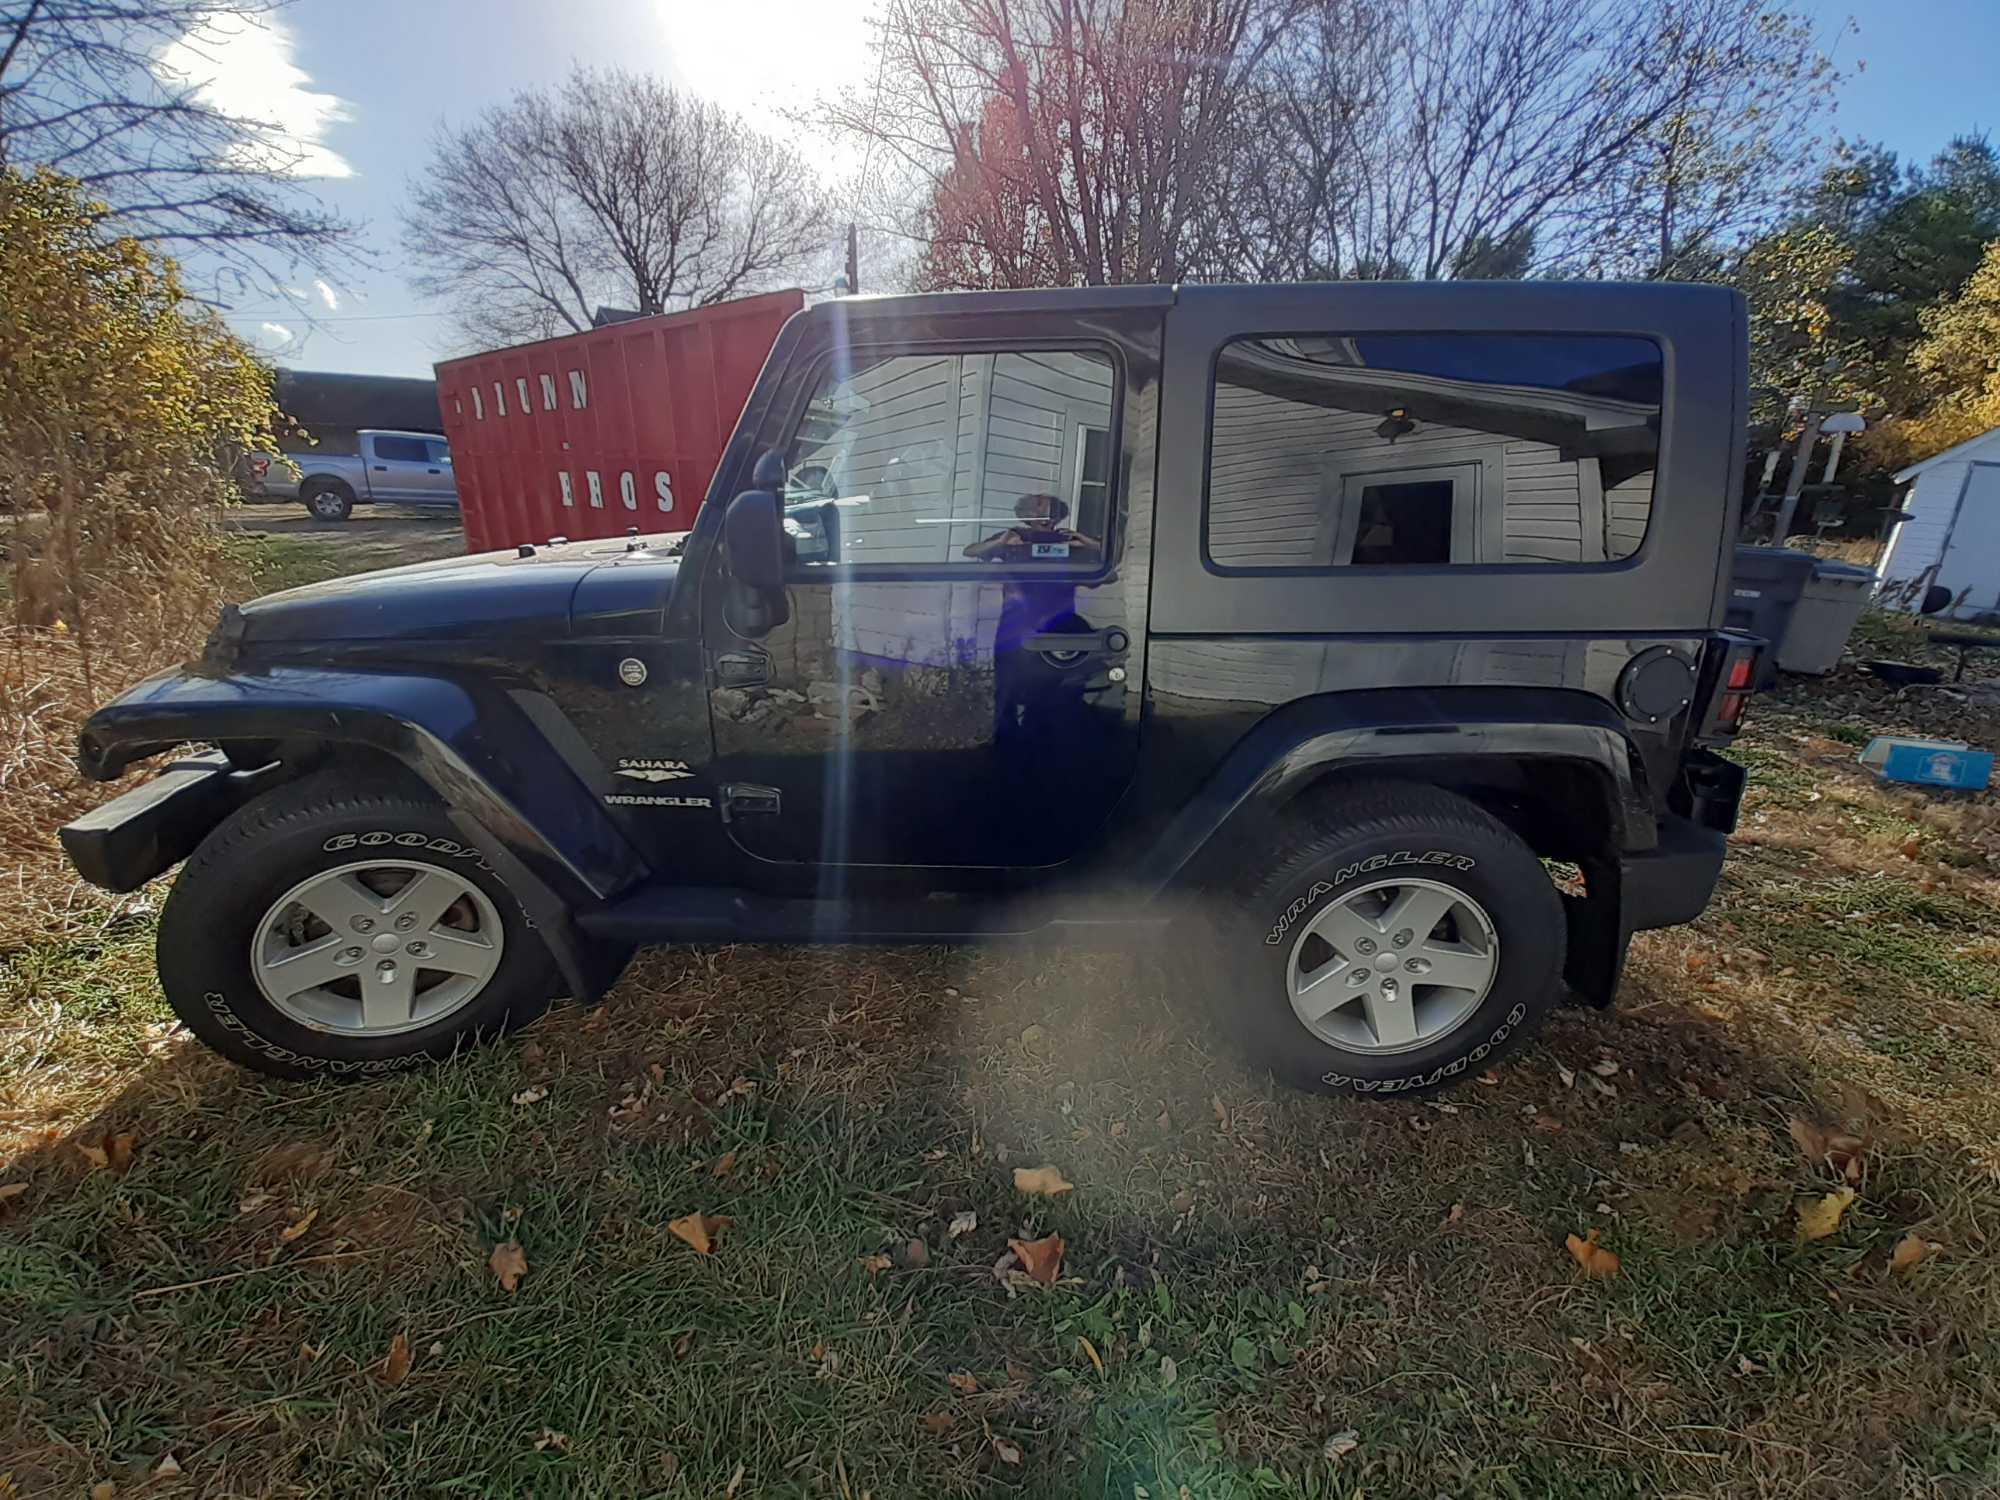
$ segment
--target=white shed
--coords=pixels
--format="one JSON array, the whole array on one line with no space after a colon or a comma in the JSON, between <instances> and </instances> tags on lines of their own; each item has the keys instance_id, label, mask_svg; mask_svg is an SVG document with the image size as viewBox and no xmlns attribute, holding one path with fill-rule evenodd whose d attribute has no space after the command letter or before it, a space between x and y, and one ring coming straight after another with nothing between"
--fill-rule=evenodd
<instances>
[{"instance_id":1,"label":"white shed","mask_svg":"<svg viewBox=\"0 0 2000 1500\"><path fill-rule=\"evenodd\" d=\"M1925 588L1935 583L1964 598L1946 613L1964 619L2000 613L2000 428L1996 428L1894 474L1895 483L1909 485L1901 507L1911 516L1894 529L1880 569L1885 584L1914 583Z\"/></svg>"}]
</instances>

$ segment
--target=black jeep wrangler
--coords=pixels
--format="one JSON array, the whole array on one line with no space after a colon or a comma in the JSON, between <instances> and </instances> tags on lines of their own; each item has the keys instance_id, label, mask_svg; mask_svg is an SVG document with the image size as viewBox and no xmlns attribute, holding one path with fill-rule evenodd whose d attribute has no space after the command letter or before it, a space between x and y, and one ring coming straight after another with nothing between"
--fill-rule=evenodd
<instances>
[{"instance_id":1,"label":"black jeep wrangler","mask_svg":"<svg viewBox=\"0 0 2000 1500\"><path fill-rule=\"evenodd\" d=\"M1564 990L1608 1004L1633 931L1691 920L1714 889L1742 775L1707 748L1735 731L1761 643L1723 631L1747 386L1744 305L1717 287L1520 284L1121 288L836 300L797 315L775 343L690 534L536 545L292 590L226 612L199 661L143 683L94 715L81 737L83 774L105 780L178 745L212 746L62 831L85 877L124 891L187 859L159 920L159 976L175 1011L216 1050L277 1076L364 1076L416 1065L539 1013L554 993L599 997L640 943L961 941L1044 930L1176 946L1228 1034L1285 1079L1319 1090L1407 1093L1449 1081L1520 1039Z\"/></svg>"}]
</instances>

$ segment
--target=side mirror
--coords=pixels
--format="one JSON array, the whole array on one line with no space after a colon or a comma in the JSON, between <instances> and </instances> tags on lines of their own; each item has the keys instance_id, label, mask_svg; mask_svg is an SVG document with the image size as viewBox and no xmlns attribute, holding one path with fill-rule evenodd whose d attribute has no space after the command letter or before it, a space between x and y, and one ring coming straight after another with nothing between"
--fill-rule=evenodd
<instances>
[{"instance_id":1,"label":"side mirror","mask_svg":"<svg viewBox=\"0 0 2000 1500\"><path fill-rule=\"evenodd\" d=\"M734 497L724 515L722 542L730 576L726 615L731 629L746 637L762 636L789 619L789 608L784 586L784 546L779 498L768 490L748 490Z\"/></svg>"}]
</instances>

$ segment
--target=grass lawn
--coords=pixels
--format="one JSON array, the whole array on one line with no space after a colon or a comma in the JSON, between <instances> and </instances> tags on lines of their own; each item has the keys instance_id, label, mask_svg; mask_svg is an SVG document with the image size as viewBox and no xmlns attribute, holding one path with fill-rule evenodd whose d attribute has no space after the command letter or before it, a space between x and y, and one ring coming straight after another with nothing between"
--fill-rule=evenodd
<instances>
[{"instance_id":1,"label":"grass lawn","mask_svg":"<svg viewBox=\"0 0 2000 1500\"><path fill-rule=\"evenodd\" d=\"M348 1087L275 1085L219 1062L176 1031L152 981L148 911L128 910L92 937L13 953L0 980L0 1467L0 1495L166 1494L1217 1497L1969 1496L2000 1488L2000 1087L2000 816L1993 801L1887 792L1853 767L1854 736L1929 713L1847 674L1761 700L1742 749L1754 787L1719 904L1696 927L1642 939L1617 1012L1563 1011L1522 1055L1430 1104L1323 1101L1282 1091L1228 1059L1227 1023L1197 1016L1169 954L1040 949L670 949L644 953L605 1006L559 1008L516 1040L432 1071ZM1045 1286L1005 1264L1010 1242L1062 1237L1060 1278ZM1622 1262L1612 1279L1586 1278L1563 1242L1593 1229ZM729 1218L713 1254L699 1254L669 1227L692 1213ZM1802 1240L1799 1209L1853 1189L1837 1229ZM1075 1186L1055 1199L1016 1192L1012 1170L1050 1164ZM527 1268L509 1292L491 1260L517 1244ZM1809 1158L1812 1128L1856 1138Z\"/></svg>"}]
</instances>

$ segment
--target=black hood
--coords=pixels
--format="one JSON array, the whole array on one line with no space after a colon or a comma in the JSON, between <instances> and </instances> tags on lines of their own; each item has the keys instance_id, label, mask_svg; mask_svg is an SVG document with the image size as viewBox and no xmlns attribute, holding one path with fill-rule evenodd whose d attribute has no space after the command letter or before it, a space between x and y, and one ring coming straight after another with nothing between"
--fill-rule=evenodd
<instances>
[{"instance_id":1,"label":"black hood","mask_svg":"<svg viewBox=\"0 0 2000 1500\"><path fill-rule=\"evenodd\" d=\"M590 616L656 615L664 608L680 565L662 537L537 546L528 557L509 550L427 562L322 582L269 595L241 606L239 640L248 647L299 642L548 639L592 631Z\"/></svg>"}]
</instances>

